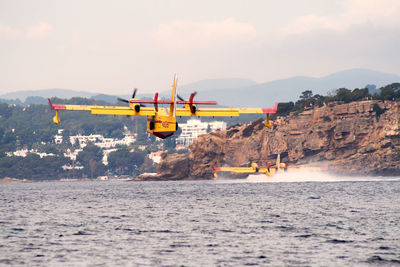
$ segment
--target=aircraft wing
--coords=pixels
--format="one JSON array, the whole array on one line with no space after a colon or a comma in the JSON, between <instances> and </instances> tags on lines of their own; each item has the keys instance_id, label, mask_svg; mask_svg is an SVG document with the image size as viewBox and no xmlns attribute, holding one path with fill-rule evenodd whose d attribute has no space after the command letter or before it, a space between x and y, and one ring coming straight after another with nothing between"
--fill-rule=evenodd
<instances>
[{"instance_id":1,"label":"aircraft wing","mask_svg":"<svg viewBox=\"0 0 400 267\"><path fill-rule=\"evenodd\" d=\"M192 113L189 109L185 108L177 108L176 111L176 116L212 116L227 116L227 117L231 116L231 117L235 116L235 117L240 115L238 109L236 108L201 108L197 109L195 113Z\"/></svg>"},{"instance_id":2,"label":"aircraft wing","mask_svg":"<svg viewBox=\"0 0 400 267\"><path fill-rule=\"evenodd\" d=\"M240 116L240 114L269 114L276 113L278 104L276 102L273 108L198 108L195 113L192 113L189 108L177 108L176 111L176 116L199 116L197 117L206 116L220 116L233 117Z\"/></svg>"},{"instance_id":3,"label":"aircraft wing","mask_svg":"<svg viewBox=\"0 0 400 267\"><path fill-rule=\"evenodd\" d=\"M225 172L242 173L254 173L257 171L254 168L250 167L215 167L212 169L216 172L221 172L219 171Z\"/></svg>"},{"instance_id":4,"label":"aircraft wing","mask_svg":"<svg viewBox=\"0 0 400 267\"><path fill-rule=\"evenodd\" d=\"M140 108L140 112L137 112L129 107L117 106L97 106L90 109L92 114L113 115L137 115L146 116L150 115L151 116L155 115L155 108L143 107Z\"/></svg>"},{"instance_id":5,"label":"aircraft wing","mask_svg":"<svg viewBox=\"0 0 400 267\"><path fill-rule=\"evenodd\" d=\"M140 112L136 112L133 108L132 110L129 106L110 106L88 105L68 105L52 104L49 98L49 104L52 110L66 110L85 111L89 111L93 114L116 115L140 115L144 116L151 115L155 115L155 108L143 107L140 108Z\"/></svg>"},{"instance_id":6,"label":"aircraft wing","mask_svg":"<svg viewBox=\"0 0 400 267\"><path fill-rule=\"evenodd\" d=\"M273 108L239 108L240 115L241 114L270 114L275 113L277 112L278 102L276 102Z\"/></svg>"}]
</instances>

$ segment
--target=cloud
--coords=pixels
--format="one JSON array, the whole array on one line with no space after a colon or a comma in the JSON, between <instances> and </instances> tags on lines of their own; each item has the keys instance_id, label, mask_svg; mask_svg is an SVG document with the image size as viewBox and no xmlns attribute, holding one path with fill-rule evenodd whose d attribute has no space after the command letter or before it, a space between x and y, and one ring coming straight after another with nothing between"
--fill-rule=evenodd
<instances>
[{"instance_id":1,"label":"cloud","mask_svg":"<svg viewBox=\"0 0 400 267\"><path fill-rule=\"evenodd\" d=\"M281 28L281 32L285 35L294 34L301 34L306 33L317 30L325 29L334 30L338 30L342 28L342 23L337 24L337 21L332 20L326 17L322 17L314 15L308 15L302 16L297 18L296 20L285 27Z\"/></svg>"},{"instance_id":2,"label":"cloud","mask_svg":"<svg viewBox=\"0 0 400 267\"><path fill-rule=\"evenodd\" d=\"M400 16L398 16L400 9L400 1L396 0L345 0L342 7L343 11L335 16L321 16L314 14L307 15L298 17L286 26L281 28L280 32L284 35L297 34L301 34L324 30L340 32L347 31L356 26L363 25L370 25L374 27L396 28L400 28Z\"/></svg>"},{"instance_id":3,"label":"cloud","mask_svg":"<svg viewBox=\"0 0 400 267\"><path fill-rule=\"evenodd\" d=\"M220 21L206 21L198 22L187 20L175 20L168 23L159 25L157 29L151 34L152 39L159 45L168 49L189 50L187 49L205 48L229 42L234 42L244 40L252 40L257 34L257 33L252 24L238 22L231 18Z\"/></svg>"},{"instance_id":4,"label":"cloud","mask_svg":"<svg viewBox=\"0 0 400 267\"><path fill-rule=\"evenodd\" d=\"M53 30L53 26L50 25L46 23L40 23L40 24L30 27L24 30L23 30L12 28L8 26L0 25L0 39L14 40L15 39L26 39L30 40L35 39L39 39L44 37L48 35Z\"/></svg>"},{"instance_id":5,"label":"cloud","mask_svg":"<svg viewBox=\"0 0 400 267\"><path fill-rule=\"evenodd\" d=\"M14 39L19 37L20 35L21 37L21 31L12 28L7 26L0 25L0 39Z\"/></svg>"},{"instance_id":6,"label":"cloud","mask_svg":"<svg viewBox=\"0 0 400 267\"><path fill-rule=\"evenodd\" d=\"M346 5L347 15L352 17L357 20L365 20L370 19L375 21L382 20L386 22L394 18L398 18L398 13L400 9L400 2L397 0L347 0Z\"/></svg>"},{"instance_id":7,"label":"cloud","mask_svg":"<svg viewBox=\"0 0 400 267\"><path fill-rule=\"evenodd\" d=\"M48 35L53 29L54 28L50 25L46 23L40 23L40 24L33 27L30 27L26 32L26 38L29 39L39 39L44 37Z\"/></svg>"}]
</instances>

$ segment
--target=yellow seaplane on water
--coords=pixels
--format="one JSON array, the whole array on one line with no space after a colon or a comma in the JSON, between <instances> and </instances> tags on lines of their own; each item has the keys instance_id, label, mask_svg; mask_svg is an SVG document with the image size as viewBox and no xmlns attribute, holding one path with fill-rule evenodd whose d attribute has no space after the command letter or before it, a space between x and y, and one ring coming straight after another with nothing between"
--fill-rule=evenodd
<instances>
[{"instance_id":1,"label":"yellow seaplane on water","mask_svg":"<svg viewBox=\"0 0 400 267\"><path fill-rule=\"evenodd\" d=\"M269 161L266 166L258 166L258 164L253 162L250 167L212 167L214 172L214 177L218 179L218 172L225 172L239 174L264 174L268 177L272 177L278 173L283 172L290 170L291 172L295 170L300 171L328 171L328 165L320 167L304 166L295 166L297 165L290 166L286 163L282 163L280 160L280 156L278 153L277 159L275 165L271 165Z\"/></svg>"},{"instance_id":2,"label":"yellow seaplane on water","mask_svg":"<svg viewBox=\"0 0 400 267\"><path fill-rule=\"evenodd\" d=\"M147 116L147 132L163 139L173 135L178 128L177 117L187 116L198 117L206 116L213 117L221 116L224 117L234 117L243 114L266 114L266 120L265 125L270 128L271 124L269 120L269 114L276 113L278 104L277 102L273 108L197 108L197 105L217 105L217 101L194 101L196 92L192 93L187 101L177 95L177 79L175 74L173 82L171 100L159 100L156 92L153 100L139 100L135 98L137 89L135 89L130 100L118 98L119 101L129 104L125 106L109 106L87 105L67 105L53 104L49 98L48 100L51 109L57 111L52 121L56 124L60 124L59 111L63 110L90 111L93 114L111 115L142 116ZM169 105L169 110L158 106L163 104ZM153 107L145 107L144 104L153 104ZM183 107L177 107L177 105L183 105Z\"/></svg>"},{"instance_id":3,"label":"yellow seaplane on water","mask_svg":"<svg viewBox=\"0 0 400 267\"><path fill-rule=\"evenodd\" d=\"M258 166L258 164L253 162L250 167L212 167L214 172L214 177L218 179L218 172L227 172L239 174L264 174L268 176L272 176L278 173L279 172L286 171L288 167L288 163L281 163L280 160L280 155L278 155L277 158L275 165L271 165L269 161L266 166Z\"/></svg>"}]
</instances>

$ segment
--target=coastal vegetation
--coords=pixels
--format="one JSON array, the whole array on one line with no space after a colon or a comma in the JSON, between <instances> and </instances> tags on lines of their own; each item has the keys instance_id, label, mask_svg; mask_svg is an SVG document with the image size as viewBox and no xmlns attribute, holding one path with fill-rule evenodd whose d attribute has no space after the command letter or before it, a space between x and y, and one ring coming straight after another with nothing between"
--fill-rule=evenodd
<instances>
[{"instance_id":1,"label":"coastal vegetation","mask_svg":"<svg viewBox=\"0 0 400 267\"><path fill-rule=\"evenodd\" d=\"M378 91L374 85L369 85L361 89L357 88L353 90L350 90L346 88L341 88L336 90L332 90L332 92L326 96L324 96L317 94L313 95L312 90L307 90L303 91L299 98L299 100L295 102L291 102L279 103L278 109L277 116L285 116L292 112L300 112L307 108L311 108L314 106L320 107L327 104L334 102L339 103L347 103L369 99L380 100L385 100L400 101L400 83L395 83L382 87ZM381 110L376 113L382 112Z\"/></svg>"}]
</instances>

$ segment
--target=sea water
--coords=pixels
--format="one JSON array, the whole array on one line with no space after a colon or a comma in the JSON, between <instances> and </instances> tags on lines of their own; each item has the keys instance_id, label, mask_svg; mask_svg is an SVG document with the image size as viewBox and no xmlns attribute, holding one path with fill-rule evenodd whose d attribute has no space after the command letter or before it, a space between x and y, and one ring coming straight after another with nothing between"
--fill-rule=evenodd
<instances>
[{"instance_id":1,"label":"sea water","mask_svg":"<svg viewBox=\"0 0 400 267\"><path fill-rule=\"evenodd\" d=\"M125 182L121 181L75 182L51 182L8 184L0 184L0 266L10 266L239 266L254 265L293 266L340 266L391 265L400 264L400 179L369 178L314 179L283 177L272 180L260 176L242 180L189 181L169 182Z\"/></svg>"}]
</instances>

